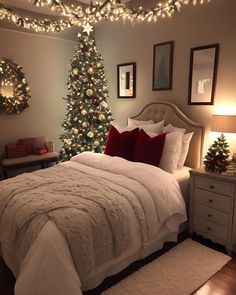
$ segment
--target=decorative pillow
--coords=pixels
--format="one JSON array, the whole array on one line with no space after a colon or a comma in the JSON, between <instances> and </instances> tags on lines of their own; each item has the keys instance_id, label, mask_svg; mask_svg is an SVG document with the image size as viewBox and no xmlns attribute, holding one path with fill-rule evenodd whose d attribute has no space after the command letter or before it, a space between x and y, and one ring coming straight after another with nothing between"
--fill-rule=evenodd
<instances>
[{"instance_id":1,"label":"decorative pillow","mask_svg":"<svg viewBox=\"0 0 236 295\"><path fill-rule=\"evenodd\" d=\"M177 166L179 167L177 168L181 168L183 167L188 153L190 141L191 141L193 134L193 132L189 133L187 133L183 135L182 140L182 144L181 151Z\"/></svg>"},{"instance_id":2,"label":"decorative pillow","mask_svg":"<svg viewBox=\"0 0 236 295\"><path fill-rule=\"evenodd\" d=\"M149 124L153 124L154 122L153 120L149 120L145 121L137 120L130 118L128 118L128 127L131 123L131 125L134 125L138 127L140 125Z\"/></svg>"},{"instance_id":3,"label":"decorative pillow","mask_svg":"<svg viewBox=\"0 0 236 295\"><path fill-rule=\"evenodd\" d=\"M180 131L174 131L176 132L168 133L166 134L166 138L162 156L159 167L167 172L172 173L177 169L177 166L181 151L183 133Z\"/></svg>"},{"instance_id":4,"label":"decorative pillow","mask_svg":"<svg viewBox=\"0 0 236 295\"><path fill-rule=\"evenodd\" d=\"M164 146L166 135L167 134L161 134L157 136L153 137L151 137L142 130L141 130L138 137L134 148L133 157L133 161L137 162L141 162L152 165L157 166L159 166Z\"/></svg>"},{"instance_id":5,"label":"decorative pillow","mask_svg":"<svg viewBox=\"0 0 236 295\"><path fill-rule=\"evenodd\" d=\"M111 126L108 137L106 145L105 152L104 153L111 156L116 156L124 158L128 160L132 161L133 152L137 137L138 137L139 133L139 129L137 128L131 131L126 131L121 133L113 126Z\"/></svg>"},{"instance_id":6,"label":"decorative pillow","mask_svg":"<svg viewBox=\"0 0 236 295\"><path fill-rule=\"evenodd\" d=\"M169 124L163 128L163 133L170 133L176 131L182 131L184 134L186 131L186 129L182 128L174 127L173 125Z\"/></svg>"},{"instance_id":7,"label":"decorative pillow","mask_svg":"<svg viewBox=\"0 0 236 295\"><path fill-rule=\"evenodd\" d=\"M129 125L129 128L139 127L139 128L144 130L147 134L149 132L153 132L157 134L158 134L162 133L164 126L164 120L162 121L157 123L149 124L141 124L137 126L132 124Z\"/></svg>"}]
</instances>

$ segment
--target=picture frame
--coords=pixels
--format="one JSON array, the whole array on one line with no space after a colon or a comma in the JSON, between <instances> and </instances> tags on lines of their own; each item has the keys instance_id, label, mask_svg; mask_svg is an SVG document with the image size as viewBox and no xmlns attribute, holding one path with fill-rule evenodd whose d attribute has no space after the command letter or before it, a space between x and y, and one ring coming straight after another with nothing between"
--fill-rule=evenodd
<instances>
[{"instance_id":1,"label":"picture frame","mask_svg":"<svg viewBox=\"0 0 236 295\"><path fill-rule=\"evenodd\" d=\"M157 44L154 44L153 49L153 76L152 89L153 91L166 90L172 90L173 66L174 42L174 41L170 41L166 42Z\"/></svg>"},{"instance_id":2,"label":"picture frame","mask_svg":"<svg viewBox=\"0 0 236 295\"><path fill-rule=\"evenodd\" d=\"M217 72L219 55L219 44L212 44L209 45L191 48L190 55L189 80L188 103L190 105L214 105L214 99L216 83Z\"/></svg>"},{"instance_id":3,"label":"picture frame","mask_svg":"<svg viewBox=\"0 0 236 295\"><path fill-rule=\"evenodd\" d=\"M135 98L136 96L136 62L129 62L131 63L126 63L117 65L117 92L118 98Z\"/></svg>"}]
</instances>

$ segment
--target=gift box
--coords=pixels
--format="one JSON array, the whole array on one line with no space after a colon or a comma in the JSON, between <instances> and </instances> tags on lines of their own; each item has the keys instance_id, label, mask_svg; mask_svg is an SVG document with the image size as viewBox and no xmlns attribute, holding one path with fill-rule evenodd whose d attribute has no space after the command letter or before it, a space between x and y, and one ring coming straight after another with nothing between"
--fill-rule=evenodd
<instances>
[{"instance_id":1,"label":"gift box","mask_svg":"<svg viewBox=\"0 0 236 295\"><path fill-rule=\"evenodd\" d=\"M45 147L36 147L34 148L33 149L33 154L40 155L42 155L49 152L48 151Z\"/></svg>"},{"instance_id":2,"label":"gift box","mask_svg":"<svg viewBox=\"0 0 236 295\"><path fill-rule=\"evenodd\" d=\"M24 139L19 139L17 142L17 143L25 146L27 155L32 154L33 152L33 148L35 147L36 139L34 138L22 138Z\"/></svg>"},{"instance_id":3,"label":"gift box","mask_svg":"<svg viewBox=\"0 0 236 295\"><path fill-rule=\"evenodd\" d=\"M6 146L6 152L7 158L12 158L23 157L27 155L26 146L22 144L9 144L7 145Z\"/></svg>"},{"instance_id":4,"label":"gift box","mask_svg":"<svg viewBox=\"0 0 236 295\"><path fill-rule=\"evenodd\" d=\"M49 151L47 152L54 152L54 144L51 140L50 142L46 142L45 144L45 148Z\"/></svg>"}]
</instances>

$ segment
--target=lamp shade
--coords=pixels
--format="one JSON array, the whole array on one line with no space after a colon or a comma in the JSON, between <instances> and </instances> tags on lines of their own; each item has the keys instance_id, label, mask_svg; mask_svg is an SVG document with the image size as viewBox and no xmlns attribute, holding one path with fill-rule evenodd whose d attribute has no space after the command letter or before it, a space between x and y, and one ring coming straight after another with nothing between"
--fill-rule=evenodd
<instances>
[{"instance_id":1,"label":"lamp shade","mask_svg":"<svg viewBox=\"0 0 236 295\"><path fill-rule=\"evenodd\" d=\"M236 115L214 115L212 116L211 125L211 131L221 132L230 133L236 133Z\"/></svg>"}]
</instances>

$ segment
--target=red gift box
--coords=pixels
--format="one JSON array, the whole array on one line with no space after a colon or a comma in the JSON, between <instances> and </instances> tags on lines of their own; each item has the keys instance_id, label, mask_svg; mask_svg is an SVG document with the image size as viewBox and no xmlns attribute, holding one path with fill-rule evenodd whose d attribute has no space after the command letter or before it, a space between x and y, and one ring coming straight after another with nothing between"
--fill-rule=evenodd
<instances>
[{"instance_id":1,"label":"red gift box","mask_svg":"<svg viewBox=\"0 0 236 295\"><path fill-rule=\"evenodd\" d=\"M33 148L35 145L35 143L36 139L34 138L22 138L24 139L19 139L17 142L17 143L25 146L26 151L27 155L32 154L33 152Z\"/></svg>"},{"instance_id":2,"label":"red gift box","mask_svg":"<svg viewBox=\"0 0 236 295\"><path fill-rule=\"evenodd\" d=\"M48 150L46 148L42 147L36 147L33 149L33 153L37 155L42 155L48 152Z\"/></svg>"},{"instance_id":3,"label":"red gift box","mask_svg":"<svg viewBox=\"0 0 236 295\"><path fill-rule=\"evenodd\" d=\"M21 144L10 144L6 145L6 152L7 158L12 158L23 157L27 155L26 149L25 145Z\"/></svg>"}]
</instances>

